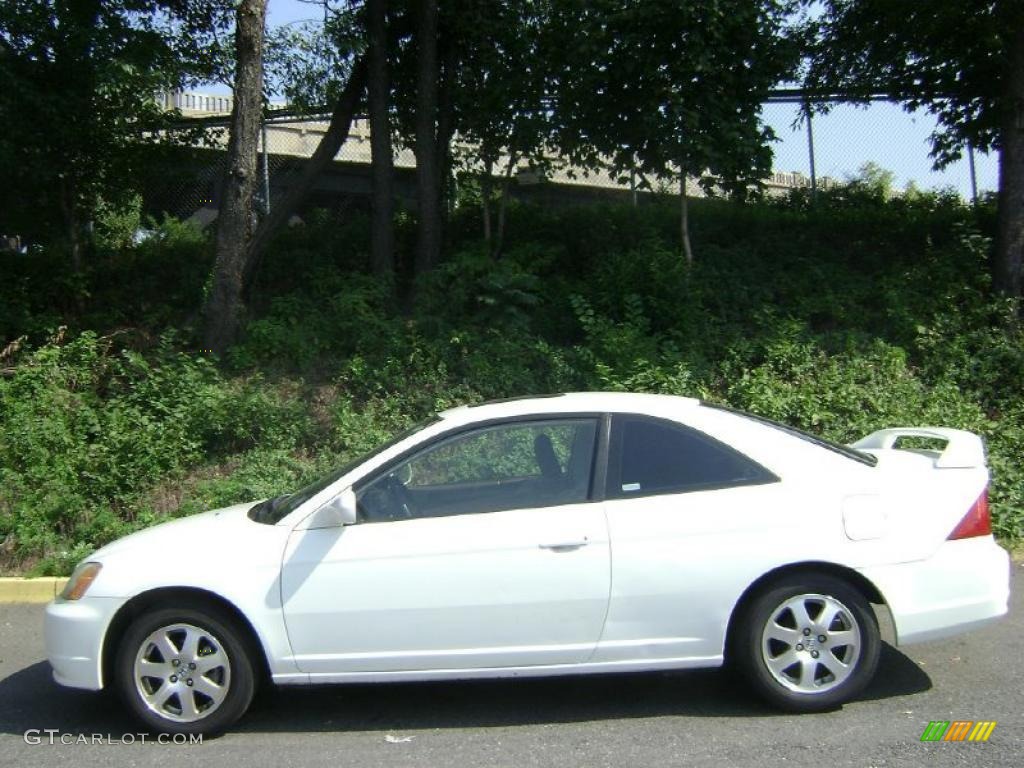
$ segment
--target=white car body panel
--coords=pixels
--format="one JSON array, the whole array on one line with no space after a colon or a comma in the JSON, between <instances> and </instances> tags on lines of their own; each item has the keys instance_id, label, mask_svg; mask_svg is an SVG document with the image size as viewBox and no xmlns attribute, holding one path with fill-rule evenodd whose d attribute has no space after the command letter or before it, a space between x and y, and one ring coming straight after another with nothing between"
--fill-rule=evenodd
<instances>
[{"instance_id":1,"label":"white car body panel","mask_svg":"<svg viewBox=\"0 0 1024 768\"><path fill-rule=\"evenodd\" d=\"M434 518L296 531L288 543L282 570L284 613L298 669L312 673L333 673L566 664L586 662L597 644L607 611L610 576L610 563L607 528L600 504L586 504ZM360 584L360 589L337 588L346 584Z\"/></svg>"},{"instance_id":2,"label":"white car body panel","mask_svg":"<svg viewBox=\"0 0 1024 768\"><path fill-rule=\"evenodd\" d=\"M163 588L192 588L217 595L233 605L247 618L265 651L272 675L296 672L281 611L279 579L281 558L289 532L276 526L255 524L246 518L250 503L174 520L130 535L97 551L91 558L104 563L104 567L82 601L57 600L48 607L48 637L70 631L66 620L59 620L75 612L75 603L97 600L112 601L119 607L133 597ZM97 622L91 625L79 621L77 632L83 635L103 634L114 615L97 609ZM76 687L96 689L104 686L99 656L92 658L93 675Z\"/></svg>"},{"instance_id":3,"label":"white car body panel","mask_svg":"<svg viewBox=\"0 0 1024 768\"><path fill-rule=\"evenodd\" d=\"M792 559L787 545L765 548L765 522L787 508L788 494L780 482L767 486L751 486L727 490L610 501L606 503L613 548L613 586L606 626L593 661L620 661L642 658L654 659L693 656L722 660L724 634L732 609L746 588L763 574ZM729 567L723 567L723 553L729 552ZM795 524L791 529L794 536L799 530Z\"/></svg>"},{"instance_id":4,"label":"white car body panel","mask_svg":"<svg viewBox=\"0 0 1024 768\"><path fill-rule=\"evenodd\" d=\"M872 566L860 570L883 594L895 623L898 644L905 645L939 639L958 634L992 622L1008 612L1010 562L1008 554L989 536L944 542L933 556L923 561Z\"/></svg>"},{"instance_id":5,"label":"white car body panel","mask_svg":"<svg viewBox=\"0 0 1024 768\"><path fill-rule=\"evenodd\" d=\"M118 540L90 557L104 566L85 597L77 601L57 600L47 608L47 652L59 683L92 690L104 687L101 653L111 621L125 602L159 589L201 589L230 603L250 624L278 683L437 679L556 674L713 666L721 664L728 625L744 593L761 578L781 568L807 563L856 573L881 593L903 644L961 632L1007 612L1009 558L990 536L945 540L989 482L978 438L955 430L886 430L866 438L862 447L878 456L878 466L869 466L748 418L682 398L618 393L581 393L456 409L348 472L272 526L247 519L248 504L177 520ZM779 481L710 490L597 500L560 506L316 528L307 527L316 510L398 457L456 429L497 419L609 413L637 414L679 422L713 437L768 469ZM950 440L942 454L898 450L895 440L918 431Z\"/></svg>"}]
</instances>

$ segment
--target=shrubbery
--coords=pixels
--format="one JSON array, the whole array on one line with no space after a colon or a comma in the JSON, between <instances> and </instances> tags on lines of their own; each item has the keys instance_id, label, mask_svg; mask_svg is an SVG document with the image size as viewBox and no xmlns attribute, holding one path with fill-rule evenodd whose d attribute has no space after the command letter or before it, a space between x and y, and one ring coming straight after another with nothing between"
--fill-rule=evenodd
<instances>
[{"instance_id":1,"label":"shrubbery","mask_svg":"<svg viewBox=\"0 0 1024 768\"><path fill-rule=\"evenodd\" d=\"M50 253L16 257L3 289L0 330L7 339L28 336L0 365L0 551L6 568L62 573L93 546L165 517L284 492L361 453L432 412L459 403L519 394L597 388L689 394L728 403L847 442L883 426L935 424L967 428L987 436L993 473L991 495L998 534L1019 539L1024 521L1024 348L1011 306L989 296L986 217L941 194L886 201L855 189L824 197L813 210L802 197L739 207L723 201L693 201L695 264L689 271L677 253L675 209L671 204L544 209L518 204L510 207L505 255L495 263L477 237L478 212L459 209L449 228L452 256L416 289L416 311L404 312L392 289L364 274L368 245L365 218L355 213L340 223L323 213L310 216L305 227L284 233L266 260L245 338L218 365L190 346L191 327L209 269L209 243L201 234L169 220L155 228L155 236L137 246L118 235L125 223L114 217L84 286L48 280ZM77 290L87 299L76 326L58 331Z\"/></svg>"}]
</instances>

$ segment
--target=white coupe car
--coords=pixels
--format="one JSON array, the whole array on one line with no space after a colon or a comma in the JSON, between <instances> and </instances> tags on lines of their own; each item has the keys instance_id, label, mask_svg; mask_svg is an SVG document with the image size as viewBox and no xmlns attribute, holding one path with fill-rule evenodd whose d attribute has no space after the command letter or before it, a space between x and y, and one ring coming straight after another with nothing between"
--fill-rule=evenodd
<instances>
[{"instance_id":1,"label":"white coupe car","mask_svg":"<svg viewBox=\"0 0 1024 768\"><path fill-rule=\"evenodd\" d=\"M872 603L890 612L899 644L947 636L990 622L1008 611L1009 558L990 535L984 443L972 433L942 428L881 430L850 446L837 445L766 420L686 398L621 393L579 393L497 402L448 410L360 460L293 494L179 519L131 535L102 548L76 569L62 596L46 608L47 654L58 683L84 689L114 687L145 725L158 731L196 733L224 730L246 711L258 683L294 684L405 681L599 673L734 665L761 697L792 711L830 709L858 694L876 671L881 641ZM935 450L900 448L907 438L931 438Z\"/></svg>"}]
</instances>

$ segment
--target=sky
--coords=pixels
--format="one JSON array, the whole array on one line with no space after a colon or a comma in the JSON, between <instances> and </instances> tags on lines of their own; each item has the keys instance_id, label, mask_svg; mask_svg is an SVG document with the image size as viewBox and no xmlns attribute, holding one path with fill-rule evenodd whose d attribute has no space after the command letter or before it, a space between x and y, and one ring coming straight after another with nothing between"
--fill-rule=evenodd
<instances>
[{"instance_id":1,"label":"sky","mask_svg":"<svg viewBox=\"0 0 1024 768\"><path fill-rule=\"evenodd\" d=\"M874 103L867 107L840 105L827 115L816 115L812 122L815 151L815 166L818 177L830 176L841 181L856 173L863 164L870 161L895 173L897 187L904 188L911 181L923 189L952 187L967 199L971 193L969 166L966 157L940 172L933 171L929 137L936 128L936 120L922 110L909 114L896 104ZM773 145L775 170L809 172L809 157L806 126L791 127L799 108L790 104L768 104L763 114L766 123L773 128L780 141ZM998 160L996 155L975 154L975 168L979 194L996 189L998 184Z\"/></svg>"},{"instance_id":2,"label":"sky","mask_svg":"<svg viewBox=\"0 0 1024 768\"><path fill-rule=\"evenodd\" d=\"M300 0L269 0L268 9L268 26L279 26L284 24L308 20L320 22L323 18L322 6L320 2L311 3Z\"/></svg>"},{"instance_id":3,"label":"sky","mask_svg":"<svg viewBox=\"0 0 1024 768\"><path fill-rule=\"evenodd\" d=\"M911 182L924 189L952 187L967 199L971 193L969 167L965 158L939 173L932 169L928 138L936 127L935 119L921 111L909 115L895 104L877 103L864 108L845 105L836 108L828 115L815 117L813 123L816 173L820 177L829 176L838 180L845 180L856 173L861 166L870 161L895 173L897 186L902 188ZM803 125L793 130L791 125L798 112L796 105L770 104L765 107L763 118L780 140L773 145L775 171L799 171L809 176L809 161L806 129ZM308 20L315 21L322 19L322 5L299 0L270 0L268 8L268 26L276 26ZM998 183L998 157L976 154L976 175L979 192L994 191Z\"/></svg>"}]
</instances>

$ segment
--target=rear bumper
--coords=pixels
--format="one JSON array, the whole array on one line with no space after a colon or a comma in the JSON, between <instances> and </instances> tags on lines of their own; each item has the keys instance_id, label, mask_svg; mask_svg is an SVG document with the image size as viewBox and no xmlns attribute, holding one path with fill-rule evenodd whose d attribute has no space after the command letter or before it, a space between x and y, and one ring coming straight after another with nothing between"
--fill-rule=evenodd
<instances>
[{"instance_id":1,"label":"rear bumper","mask_svg":"<svg viewBox=\"0 0 1024 768\"><path fill-rule=\"evenodd\" d=\"M47 658L52 668L55 681L65 686L90 690L100 690L104 684L102 677L102 655L103 639L113 617L126 600L115 598L96 598L84 597L75 601L55 600L46 607L44 622L44 635Z\"/></svg>"},{"instance_id":2,"label":"rear bumper","mask_svg":"<svg viewBox=\"0 0 1024 768\"><path fill-rule=\"evenodd\" d=\"M898 644L903 645L932 640L959 634L995 621L1008 612L1010 561L1008 554L989 536L944 542L937 552L927 560L895 565L867 567L860 570L881 592L893 617Z\"/></svg>"}]
</instances>

